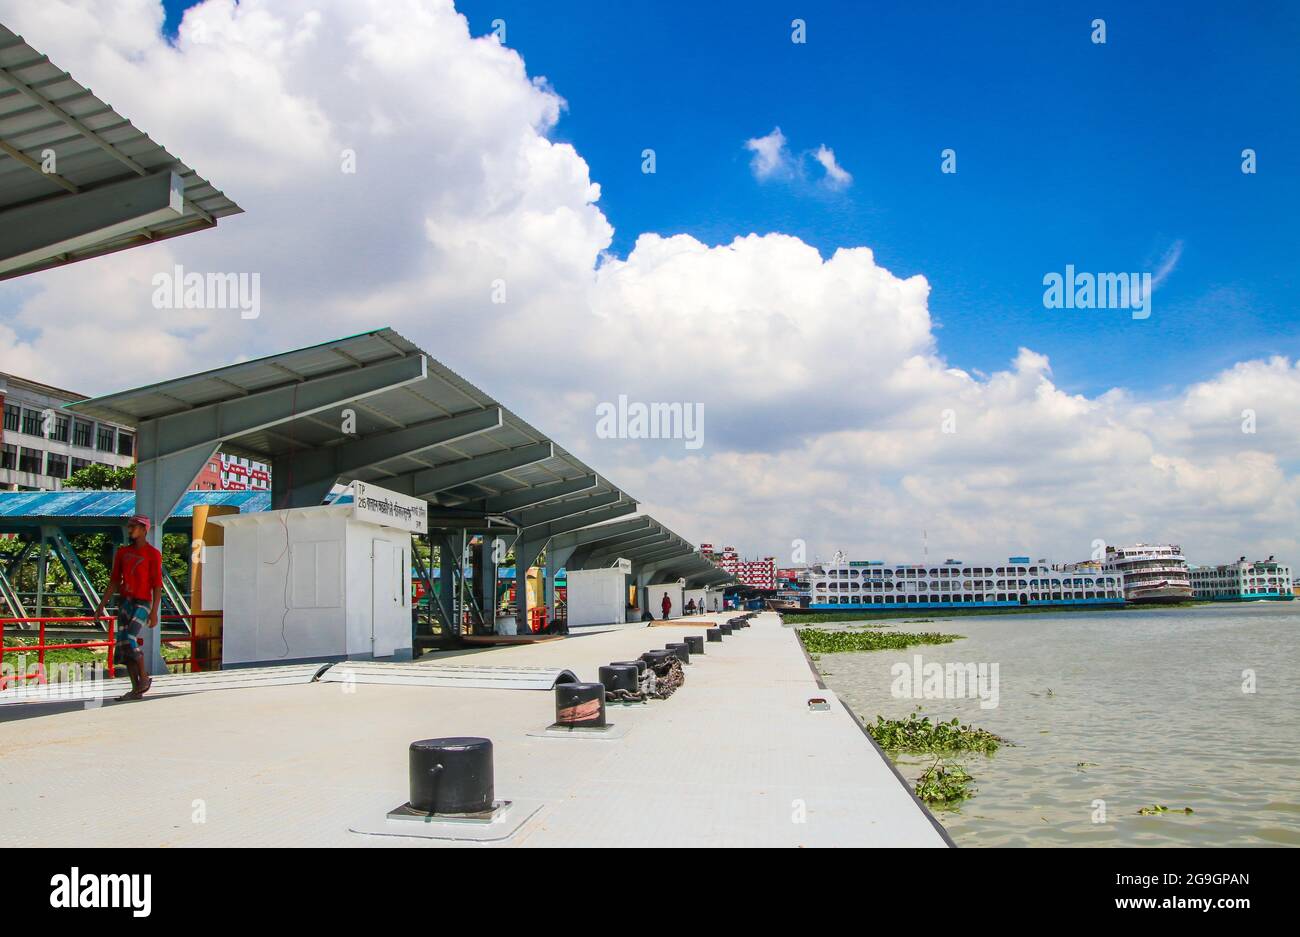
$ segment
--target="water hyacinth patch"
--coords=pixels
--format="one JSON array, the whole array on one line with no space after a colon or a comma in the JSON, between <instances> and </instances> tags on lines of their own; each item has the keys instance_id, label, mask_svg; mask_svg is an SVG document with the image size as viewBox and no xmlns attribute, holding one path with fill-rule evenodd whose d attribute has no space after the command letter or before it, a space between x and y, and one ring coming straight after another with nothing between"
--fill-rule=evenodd
<instances>
[{"instance_id":1,"label":"water hyacinth patch","mask_svg":"<svg viewBox=\"0 0 1300 937\"><path fill-rule=\"evenodd\" d=\"M799 638L810 653L826 653L904 649L912 646L950 643L965 636L934 633L911 633L867 631L843 632L807 628L796 630Z\"/></svg>"},{"instance_id":2,"label":"water hyacinth patch","mask_svg":"<svg viewBox=\"0 0 1300 937\"><path fill-rule=\"evenodd\" d=\"M1136 813L1141 816L1151 816L1160 815L1171 812L1170 808L1164 805L1158 804L1142 807ZM1186 815L1190 815L1194 812L1190 806L1173 810L1174 813L1182 813Z\"/></svg>"},{"instance_id":3,"label":"water hyacinth patch","mask_svg":"<svg viewBox=\"0 0 1300 937\"><path fill-rule=\"evenodd\" d=\"M918 798L929 805L943 807L954 806L973 796L975 791L973 778L961 765L936 761L917 780L914 790Z\"/></svg>"},{"instance_id":4,"label":"water hyacinth patch","mask_svg":"<svg viewBox=\"0 0 1300 937\"><path fill-rule=\"evenodd\" d=\"M992 755L1002 744L1010 744L1007 740L987 730L960 724L957 718L944 722L932 722L928 716L919 718L914 712L905 720L887 720L878 714L875 722L866 725L866 729L875 741L885 750L919 754L936 753L978 752Z\"/></svg>"}]
</instances>

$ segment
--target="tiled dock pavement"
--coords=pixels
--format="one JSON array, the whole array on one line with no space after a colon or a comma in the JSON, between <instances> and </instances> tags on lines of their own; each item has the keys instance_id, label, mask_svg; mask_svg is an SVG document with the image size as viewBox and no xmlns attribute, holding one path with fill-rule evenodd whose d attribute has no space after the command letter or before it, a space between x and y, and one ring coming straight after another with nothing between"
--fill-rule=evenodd
<instances>
[{"instance_id":1,"label":"tiled dock pavement","mask_svg":"<svg viewBox=\"0 0 1300 937\"><path fill-rule=\"evenodd\" d=\"M545 691L454 689L382 685L308 684L211 691L0 722L0 843L7 845L236 846L240 845L437 846L439 841L368 836L348 831L361 818L375 818L407 799L407 744L418 738L480 734L494 741L497 797L542 802L541 810L502 846L944 846L945 841L830 691L818 688L792 630L766 612L746 628L693 658L684 687L670 699L635 708L610 708L610 720L630 729L614 741L538 738L527 734L553 721L553 695ZM600 666L702 631L698 618L690 624L587 630L564 641L463 652L441 660L479 665L564 667L591 681ZM833 704L828 712L809 712L807 699L826 696Z\"/></svg>"}]
</instances>

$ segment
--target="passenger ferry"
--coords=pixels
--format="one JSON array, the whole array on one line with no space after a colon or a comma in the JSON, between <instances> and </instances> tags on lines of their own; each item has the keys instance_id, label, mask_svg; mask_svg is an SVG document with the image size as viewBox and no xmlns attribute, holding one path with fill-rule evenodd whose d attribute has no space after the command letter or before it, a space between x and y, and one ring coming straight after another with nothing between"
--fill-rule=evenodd
<instances>
[{"instance_id":1,"label":"passenger ferry","mask_svg":"<svg viewBox=\"0 0 1300 937\"><path fill-rule=\"evenodd\" d=\"M1100 569L1088 570L1049 566L1045 560L1032 561L1027 557L1011 557L1003 564L994 566L972 565L951 558L938 565L892 565L877 561L845 561L840 553L831 563L812 567L808 609L892 609L919 606L946 608L1085 605L1121 605L1124 601L1122 576L1117 573Z\"/></svg>"},{"instance_id":2,"label":"passenger ferry","mask_svg":"<svg viewBox=\"0 0 1300 937\"><path fill-rule=\"evenodd\" d=\"M1249 561L1243 556L1236 563L1211 566L1192 567L1190 571L1191 582L1196 599L1216 601L1259 601L1276 600L1289 601L1294 599L1292 571L1289 565L1277 562L1272 555L1265 561Z\"/></svg>"},{"instance_id":3,"label":"passenger ferry","mask_svg":"<svg viewBox=\"0 0 1300 937\"><path fill-rule=\"evenodd\" d=\"M1122 577L1126 601L1134 603L1168 603L1192 600L1193 594L1188 565L1179 546L1171 544L1152 545L1140 543L1126 547L1107 546L1105 559L1102 565L1102 570L1119 573Z\"/></svg>"}]
</instances>

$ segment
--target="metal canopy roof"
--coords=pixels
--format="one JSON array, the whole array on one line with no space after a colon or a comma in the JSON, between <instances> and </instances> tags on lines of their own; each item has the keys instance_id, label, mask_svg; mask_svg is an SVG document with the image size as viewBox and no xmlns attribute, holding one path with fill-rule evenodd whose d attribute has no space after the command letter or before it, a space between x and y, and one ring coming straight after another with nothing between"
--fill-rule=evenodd
<instances>
[{"instance_id":1,"label":"metal canopy roof","mask_svg":"<svg viewBox=\"0 0 1300 937\"><path fill-rule=\"evenodd\" d=\"M381 485L426 470L451 468L477 457L493 457L513 451L525 453L527 461L426 496L430 504L464 507L507 517L524 527L548 522L558 506L604 508L634 501L538 430L391 329L385 328L336 341L236 364L132 390L66 405L77 413L134 427L145 421L201 413L205 407L285 393L286 418L273 425L223 437L222 448L268 461L302 474L303 464L338 446L343 453L360 439L372 454L392 439L391 451L336 477L341 481L357 479ZM350 374L366 366L404 364L424 358L423 375L340 405L312 410L295 390L310 380ZM414 451L401 434L446 422L451 418L475 421L464 436ZM355 411L355 436L345 436L341 429L344 409Z\"/></svg>"},{"instance_id":2,"label":"metal canopy roof","mask_svg":"<svg viewBox=\"0 0 1300 937\"><path fill-rule=\"evenodd\" d=\"M0 24L0 280L214 226L218 219L242 211L236 204L6 27ZM55 158L51 168L45 158L50 152Z\"/></svg>"},{"instance_id":3,"label":"metal canopy roof","mask_svg":"<svg viewBox=\"0 0 1300 937\"><path fill-rule=\"evenodd\" d=\"M567 564L569 569L595 569L608 566L619 558L628 558L639 564L655 564L660 575L681 576L710 584L738 584L738 580L698 552L694 546L652 517L644 516L628 520L595 525L553 539L549 548L575 548Z\"/></svg>"},{"instance_id":4,"label":"metal canopy roof","mask_svg":"<svg viewBox=\"0 0 1300 937\"><path fill-rule=\"evenodd\" d=\"M138 429L141 460L151 459L155 446L174 451L220 442L222 448L272 463L275 491L296 487L321 493L302 503L318 503L333 483L360 480L418 496L443 509L444 527L458 517L500 518L521 529L530 543L571 550L578 563L627 546L630 555L666 574L680 569L692 577L732 579L697 553L693 545L645 515L604 523L635 511L635 500L514 413L388 327L350 337L66 405L73 412ZM344 433L344 417L350 410L355 421L351 434ZM626 533L637 535L607 543L610 537ZM152 444L141 425L152 428Z\"/></svg>"}]
</instances>

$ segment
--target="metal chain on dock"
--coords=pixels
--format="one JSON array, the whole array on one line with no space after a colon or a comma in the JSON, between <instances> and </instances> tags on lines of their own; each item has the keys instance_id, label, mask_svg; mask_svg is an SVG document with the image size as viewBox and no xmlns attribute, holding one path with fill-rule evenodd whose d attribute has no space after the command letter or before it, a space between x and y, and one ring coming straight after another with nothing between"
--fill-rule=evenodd
<instances>
[{"instance_id":1,"label":"metal chain on dock","mask_svg":"<svg viewBox=\"0 0 1300 937\"><path fill-rule=\"evenodd\" d=\"M607 702L639 703L647 701L648 695L643 689L636 692L625 690L614 690L606 689L605 694Z\"/></svg>"},{"instance_id":2,"label":"metal chain on dock","mask_svg":"<svg viewBox=\"0 0 1300 937\"><path fill-rule=\"evenodd\" d=\"M628 703L639 703L654 699L666 699L684 684L685 676L680 659L676 657L669 657L667 661L657 667L650 664L639 674L637 691L605 688L605 698L607 702Z\"/></svg>"},{"instance_id":3,"label":"metal chain on dock","mask_svg":"<svg viewBox=\"0 0 1300 937\"><path fill-rule=\"evenodd\" d=\"M654 682L651 694L652 698L661 699L667 699L679 688L683 685L685 677L681 662L678 658L672 657L663 665L658 668L652 666L647 668L647 673L654 672Z\"/></svg>"}]
</instances>

